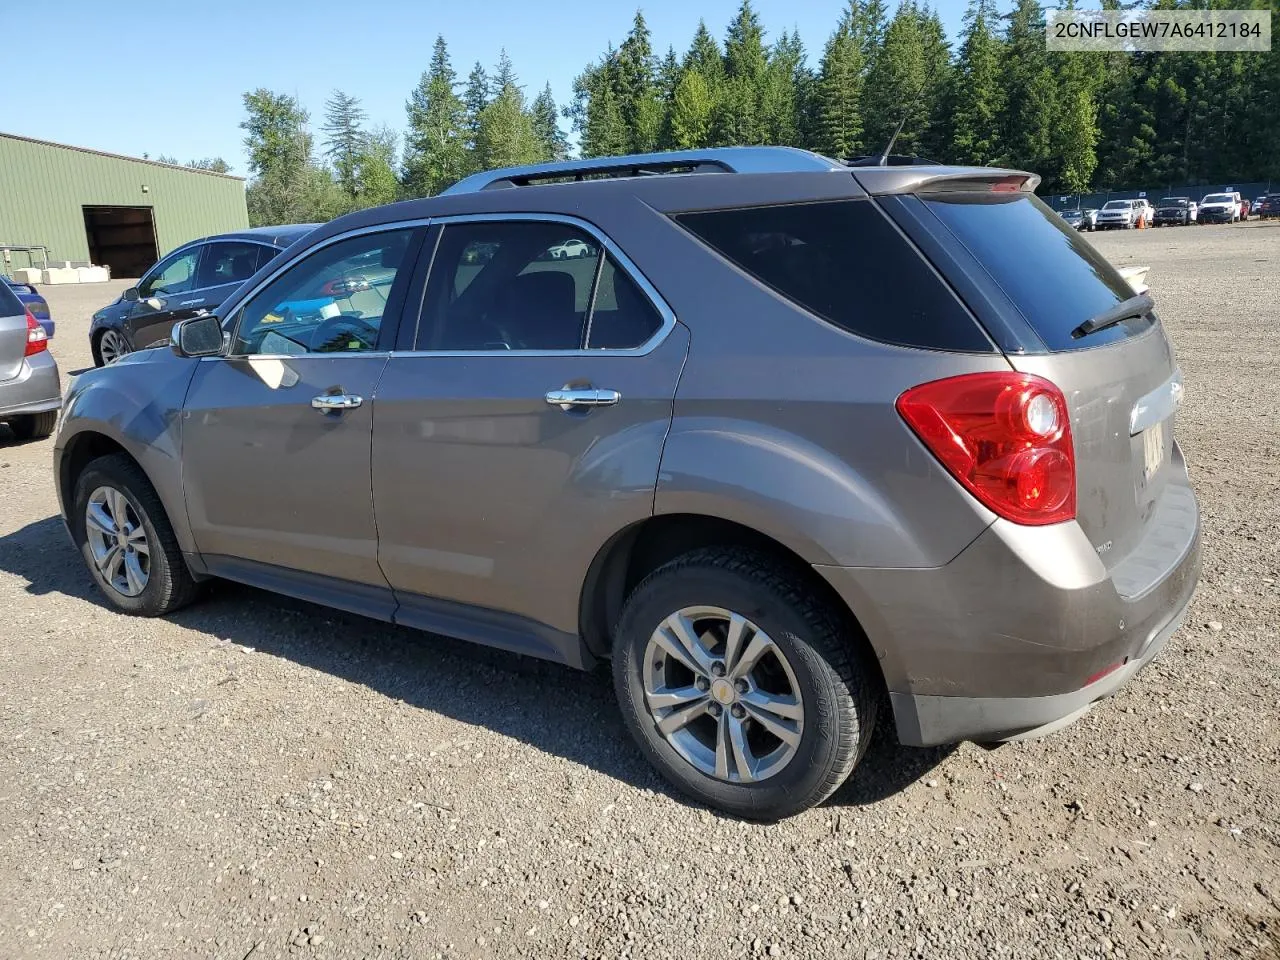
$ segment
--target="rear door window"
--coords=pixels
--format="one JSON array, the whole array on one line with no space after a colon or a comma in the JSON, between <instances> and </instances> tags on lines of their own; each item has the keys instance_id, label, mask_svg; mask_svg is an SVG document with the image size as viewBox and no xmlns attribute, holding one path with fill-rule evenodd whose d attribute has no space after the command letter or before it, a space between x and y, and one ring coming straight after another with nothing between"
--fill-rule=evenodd
<instances>
[{"instance_id":1,"label":"rear door window","mask_svg":"<svg viewBox=\"0 0 1280 960\"><path fill-rule=\"evenodd\" d=\"M990 352L993 345L953 293L871 200L855 200L721 210L677 215L676 221L746 272L815 315L851 333L881 342L949 351Z\"/></svg>"},{"instance_id":2,"label":"rear door window","mask_svg":"<svg viewBox=\"0 0 1280 960\"><path fill-rule=\"evenodd\" d=\"M1134 296L1134 291L1112 266L1080 233L1071 229L1033 194L1009 194L949 194L921 195L924 204L989 273L1047 347L1054 351L1104 345L1146 330L1152 322L1149 316L1101 330L1079 340L1070 335L1081 323Z\"/></svg>"},{"instance_id":3,"label":"rear door window","mask_svg":"<svg viewBox=\"0 0 1280 960\"><path fill-rule=\"evenodd\" d=\"M206 245L200 261L197 288L220 286L242 282L252 276L258 268L261 253L264 249L260 244L245 242L218 241Z\"/></svg>"}]
</instances>

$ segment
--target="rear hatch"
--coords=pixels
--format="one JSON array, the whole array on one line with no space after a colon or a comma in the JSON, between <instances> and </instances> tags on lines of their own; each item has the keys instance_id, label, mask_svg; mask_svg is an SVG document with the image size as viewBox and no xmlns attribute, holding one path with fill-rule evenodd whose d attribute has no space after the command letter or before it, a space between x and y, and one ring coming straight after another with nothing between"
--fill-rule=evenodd
<instances>
[{"instance_id":1,"label":"rear hatch","mask_svg":"<svg viewBox=\"0 0 1280 960\"><path fill-rule=\"evenodd\" d=\"M1151 551L1143 539L1161 525L1177 523L1189 504L1185 472L1173 468L1172 415L1183 388L1166 334L1147 303L1133 300L1135 292L1083 236L1070 228L1034 195L1024 190L962 190L953 185L948 190L892 199L918 230L930 231L949 255L937 264L959 289L964 282L973 291L967 299L1016 370L1046 377L1063 390L1070 410L1077 474L1077 520L1124 593L1139 592L1164 570L1156 556L1141 570L1128 563L1123 584L1116 567L1134 555L1140 559ZM1109 313L1118 321L1085 334L1081 325Z\"/></svg>"},{"instance_id":2,"label":"rear hatch","mask_svg":"<svg viewBox=\"0 0 1280 960\"><path fill-rule=\"evenodd\" d=\"M27 344L28 330L25 308L7 284L0 283L0 382L13 379L21 372Z\"/></svg>"}]
</instances>

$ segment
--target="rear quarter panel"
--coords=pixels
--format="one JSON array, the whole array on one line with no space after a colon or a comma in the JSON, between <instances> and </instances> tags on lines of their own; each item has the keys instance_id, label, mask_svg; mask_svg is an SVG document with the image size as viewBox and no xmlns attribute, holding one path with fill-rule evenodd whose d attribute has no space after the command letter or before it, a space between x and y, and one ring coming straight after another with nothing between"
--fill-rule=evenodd
<instances>
[{"instance_id":1,"label":"rear quarter panel","mask_svg":"<svg viewBox=\"0 0 1280 960\"><path fill-rule=\"evenodd\" d=\"M656 514L699 513L742 523L781 542L811 563L847 566L924 567L945 564L995 519L960 488L900 420L893 403L906 388L934 379L977 371L1010 369L1002 355L946 353L892 346L858 338L804 311L728 263L656 210L629 223L623 246L638 262L691 331L691 349L678 389L655 497Z\"/></svg>"}]
</instances>

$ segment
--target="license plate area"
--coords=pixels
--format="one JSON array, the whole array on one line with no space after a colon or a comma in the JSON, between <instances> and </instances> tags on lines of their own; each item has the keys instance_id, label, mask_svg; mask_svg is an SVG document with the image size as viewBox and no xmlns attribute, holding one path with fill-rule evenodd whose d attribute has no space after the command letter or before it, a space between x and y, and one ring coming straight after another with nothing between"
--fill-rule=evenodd
<instances>
[{"instance_id":1,"label":"license plate area","mask_svg":"<svg viewBox=\"0 0 1280 960\"><path fill-rule=\"evenodd\" d=\"M1168 425L1170 421L1165 420L1146 428L1133 438L1137 464L1137 491L1140 502L1147 499L1151 487L1163 468L1169 461Z\"/></svg>"}]
</instances>

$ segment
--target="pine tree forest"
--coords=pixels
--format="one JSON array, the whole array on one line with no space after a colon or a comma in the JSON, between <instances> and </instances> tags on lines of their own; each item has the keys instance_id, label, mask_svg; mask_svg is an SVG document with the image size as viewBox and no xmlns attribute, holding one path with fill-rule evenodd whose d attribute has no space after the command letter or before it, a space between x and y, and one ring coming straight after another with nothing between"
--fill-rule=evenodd
<instances>
[{"instance_id":1,"label":"pine tree forest","mask_svg":"<svg viewBox=\"0 0 1280 960\"><path fill-rule=\"evenodd\" d=\"M1280 180L1280 47L1269 53L1056 53L1045 50L1044 9L1034 0L970 0L959 36L950 38L928 0L904 0L892 11L880 0L850 0L826 37L808 38L764 24L749 0L719 33L702 21L685 47L657 50L642 11L637 11L629 33L611 43L575 77L568 104L557 106L549 83L531 94L504 50L490 67L477 62L463 76L452 62L445 37L438 37L420 81L406 96L404 130L368 129L360 99L335 89L325 105L317 143L307 111L295 98L261 89L245 94L245 143L250 169L249 201L251 222L313 221L397 199L433 195L476 170L553 160L741 144L790 145L841 158L880 152L899 123L903 126L893 151L950 163L1009 166L1041 174L1043 194L1119 190L1136 185ZM1280 0L1254 1L1253 7L1280 11ZM1182 0L1155 0L1155 7L1177 9Z\"/></svg>"}]
</instances>

